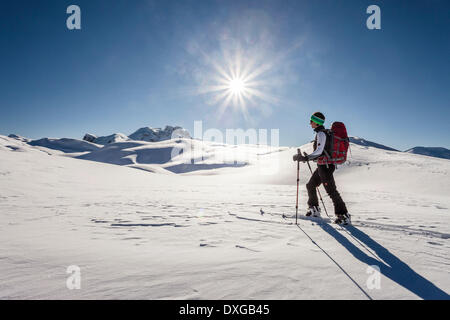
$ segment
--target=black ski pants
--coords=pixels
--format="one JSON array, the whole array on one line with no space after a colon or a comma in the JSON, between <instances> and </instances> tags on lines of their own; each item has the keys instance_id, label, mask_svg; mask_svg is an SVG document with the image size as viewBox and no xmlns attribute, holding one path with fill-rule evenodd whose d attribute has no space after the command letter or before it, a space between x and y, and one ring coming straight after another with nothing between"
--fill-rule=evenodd
<instances>
[{"instance_id":1,"label":"black ski pants","mask_svg":"<svg viewBox=\"0 0 450 320\"><path fill-rule=\"evenodd\" d=\"M307 188L309 198L308 203L309 206L319 206L316 188L323 184L326 191L332 200L334 205L335 213L336 215L348 213L347 212L346 206L337 190L333 174L335 170L335 165L329 163L328 167L325 165L318 165L316 170L315 170L306 186Z\"/></svg>"}]
</instances>

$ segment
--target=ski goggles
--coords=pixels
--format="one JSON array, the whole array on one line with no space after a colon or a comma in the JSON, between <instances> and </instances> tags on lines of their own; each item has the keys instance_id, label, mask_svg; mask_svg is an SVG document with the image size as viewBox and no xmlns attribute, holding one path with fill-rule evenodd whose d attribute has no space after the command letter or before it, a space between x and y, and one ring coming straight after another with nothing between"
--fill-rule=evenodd
<instances>
[{"instance_id":1,"label":"ski goggles","mask_svg":"<svg viewBox=\"0 0 450 320\"><path fill-rule=\"evenodd\" d=\"M325 120L319 118L313 115L312 114L310 121L311 122L313 122L319 125L323 125Z\"/></svg>"}]
</instances>

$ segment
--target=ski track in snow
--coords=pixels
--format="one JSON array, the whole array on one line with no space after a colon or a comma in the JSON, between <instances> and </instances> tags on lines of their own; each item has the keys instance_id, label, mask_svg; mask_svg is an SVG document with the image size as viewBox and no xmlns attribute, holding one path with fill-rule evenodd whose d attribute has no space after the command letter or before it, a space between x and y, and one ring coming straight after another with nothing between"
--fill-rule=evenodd
<instances>
[{"instance_id":1,"label":"ski track in snow","mask_svg":"<svg viewBox=\"0 0 450 320\"><path fill-rule=\"evenodd\" d=\"M400 232L405 233L409 235L419 235L427 237L445 239L450 239L450 234L446 233L439 232L431 230L411 228L410 226L406 225L397 225L377 223L368 221L363 222L355 222L351 225L358 227L372 228L377 229L383 231ZM297 216L299 221L304 220L310 221L318 223L331 223L331 219L322 217L323 218L311 218L301 215ZM266 215L279 216L277 217L282 218L284 214L289 220L295 220L295 215L290 215L281 213L275 214L276 213L265 212ZM278 223L275 221L253 219L242 217L237 217L237 218L257 221L273 223ZM384 217L383 220L389 220L389 218ZM367 219L370 220L376 220L378 219L372 218ZM428 227L435 228L434 226L430 226ZM426 227L425 225L420 227Z\"/></svg>"}]
</instances>

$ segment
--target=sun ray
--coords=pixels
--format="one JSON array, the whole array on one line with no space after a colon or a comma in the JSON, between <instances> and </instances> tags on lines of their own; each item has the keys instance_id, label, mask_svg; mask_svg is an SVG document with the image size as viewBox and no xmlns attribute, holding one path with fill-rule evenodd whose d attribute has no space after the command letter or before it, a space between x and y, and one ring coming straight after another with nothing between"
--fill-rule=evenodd
<instances>
[{"instance_id":1,"label":"sun ray","mask_svg":"<svg viewBox=\"0 0 450 320\"><path fill-rule=\"evenodd\" d=\"M213 102L216 103L217 103L225 99L229 96L228 92L224 91L217 95L212 99L214 99Z\"/></svg>"},{"instance_id":2,"label":"sun ray","mask_svg":"<svg viewBox=\"0 0 450 320\"><path fill-rule=\"evenodd\" d=\"M244 99L243 98L243 94L241 91L238 95L239 102L240 106L244 109L246 108L246 104Z\"/></svg>"},{"instance_id":3,"label":"sun ray","mask_svg":"<svg viewBox=\"0 0 450 320\"><path fill-rule=\"evenodd\" d=\"M247 91L254 96L261 99L273 104L277 104L279 103L278 99L262 92L256 89L247 88Z\"/></svg>"},{"instance_id":4,"label":"sun ray","mask_svg":"<svg viewBox=\"0 0 450 320\"><path fill-rule=\"evenodd\" d=\"M230 48L221 47L219 51L215 51L213 55L208 55L202 51L202 53L208 65L212 67L213 74L201 75L202 80L202 84L198 90L198 94L205 94L208 98L208 104L217 106L220 118L227 110L240 111L246 120L249 120L250 108L257 108L267 104L272 105L280 102L270 91L281 82L274 80L274 74L276 62L286 55L278 54L274 57L269 57L262 52L254 51L243 51L241 47L234 48L234 50L226 50Z\"/></svg>"},{"instance_id":5,"label":"sun ray","mask_svg":"<svg viewBox=\"0 0 450 320\"><path fill-rule=\"evenodd\" d=\"M226 85L212 85L208 86L205 86L201 88L198 88L197 92L200 94L210 93L214 92L223 91L228 89L228 86Z\"/></svg>"},{"instance_id":6,"label":"sun ray","mask_svg":"<svg viewBox=\"0 0 450 320\"><path fill-rule=\"evenodd\" d=\"M219 106L218 113L221 118L223 114L227 108L228 107L230 106L230 102L234 96L228 95L227 94L225 98Z\"/></svg>"}]
</instances>

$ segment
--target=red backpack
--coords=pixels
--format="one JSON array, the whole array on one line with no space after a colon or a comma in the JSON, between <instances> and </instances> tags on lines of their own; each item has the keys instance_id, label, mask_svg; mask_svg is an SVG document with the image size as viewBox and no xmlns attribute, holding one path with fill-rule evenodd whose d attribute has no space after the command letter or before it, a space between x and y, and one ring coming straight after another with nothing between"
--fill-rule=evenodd
<instances>
[{"instance_id":1,"label":"red backpack","mask_svg":"<svg viewBox=\"0 0 450 320\"><path fill-rule=\"evenodd\" d=\"M324 130L327 135L327 142L324 151L324 155L318 158L318 162L317 163L322 165L329 164L343 164L347 159L347 154L349 146L349 140L346 128L343 122L334 122L329 130Z\"/></svg>"}]
</instances>

